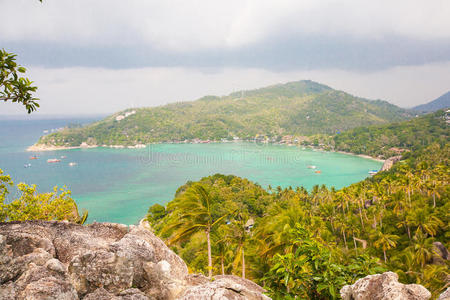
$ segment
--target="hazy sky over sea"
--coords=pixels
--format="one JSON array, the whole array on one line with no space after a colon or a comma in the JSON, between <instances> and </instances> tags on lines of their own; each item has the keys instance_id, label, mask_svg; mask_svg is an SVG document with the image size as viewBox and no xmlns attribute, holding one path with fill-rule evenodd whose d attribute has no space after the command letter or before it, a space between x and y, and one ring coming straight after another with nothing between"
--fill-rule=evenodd
<instances>
[{"instance_id":1,"label":"hazy sky over sea","mask_svg":"<svg viewBox=\"0 0 450 300\"><path fill-rule=\"evenodd\" d=\"M223 95L238 90L304 79L311 79L362 97L385 100L403 107L409 107L432 100L450 90L450 1L383 0L373 1L349 0L252 0L206 1L174 0L160 1L124 0L44 0L43 4L33 0L0 0L1 21L0 34L0 47L18 54L18 61L29 68L29 77L39 86L38 97L42 98L39 114L52 114L109 113L132 106L152 106L177 101L193 100L207 94ZM0 114L24 113L21 106L2 104Z\"/></svg>"}]
</instances>

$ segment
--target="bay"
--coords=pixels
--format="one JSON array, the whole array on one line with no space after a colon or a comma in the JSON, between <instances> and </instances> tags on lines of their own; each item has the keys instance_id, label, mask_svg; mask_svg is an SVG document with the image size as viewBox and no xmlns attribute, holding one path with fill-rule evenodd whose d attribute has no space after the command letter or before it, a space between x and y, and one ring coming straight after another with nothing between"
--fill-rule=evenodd
<instances>
[{"instance_id":1,"label":"bay","mask_svg":"<svg viewBox=\"0 0 450 300\"><path fill-rule=\"evenodd\" d=\"M53 186L67 186L71 191L80 209L89 209L89 222L115 222L127 224L134 224L146 214L148 207L156 203L164 204L172 199L178 187L190 180L194 181L216 173L231 174L247 178L266 188L270 185L274 187L303 186L310 189L316 184L330 187L341 188L366 178L370 170L379 169L383 163L373 160L339 153L318 151L296 147L239 142L200 144L152 144L143 149L116 149L108 148L76 149L34 153L27 152L26 148L35 142L44 131L62 127L69 123L86 123L94 120L87 118L40 120L0 120L0 167L6 174L10 174L15 182L23 182L37 185L39 192L47 192L52 190ZM61 158L61 163L46 163L49 158ZM16 191L12 191L9 200L18 195ZM35 154L40 158L35 160L28 159ZM76 166L69 166L69 162L75 162ZM27 169L23 164L32 164ZM307 168L316 165L316 169Z\"/></svg>"}]
</instances>

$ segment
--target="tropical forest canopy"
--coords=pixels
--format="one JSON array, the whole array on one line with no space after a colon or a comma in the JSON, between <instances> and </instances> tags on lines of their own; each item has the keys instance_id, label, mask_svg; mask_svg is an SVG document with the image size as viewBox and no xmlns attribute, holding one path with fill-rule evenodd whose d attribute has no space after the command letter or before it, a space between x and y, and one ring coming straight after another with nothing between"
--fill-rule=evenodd
<instances>
[{"instance_id":1,"label":"tropical forest canopy","mask_svg":"<svg viewBox=\"0 0 450 300\"><path fill-rule=\"evenodd\" d=\"M165 240L188 264L192 271L208 274L234 274L249 278L264 286L275 299L328 299L337 298L340 287L367 275L389 270L396 272L403 283L417 283L425 285L435 296L444 291L449 273L449 261L442 258L449 247L450 202L449 169L450 150L448 127L441 127L436 120L444 116L439 113L393 125L391 136L401 136L411 130L411 124L421 125L417 139L427 136L426 142L415 144L392 169L340 190L330 189L324 186L315 186L310 192L301 187L291 187L283 189L279 187L265 189L247 179L219 174L203 178L197 182L188 182L177 190L174 199L165 206L157 204L149 208L148 219L156 233ZM352 148L359 144L359 136L355 135L355 146L350 138L346 143ZM376 136L381 127L375 126L368 129Z\"/></svg>"},{"instance_id":2,"label":"tropical forest canopy","mask_svg":"<svg viewBox=\"0 0 450 300\"><path fill-rule=\"evenodd\" d=\"M450 115L443 110L433 113L418 117L408 121L398 122L376 126L360 127L335 135L331 144L334 149L359 154L366 154L374 157L379 156L386 158L400 154L406 151L415 151L436 142L442 143L449 143L449 127L448 122Z\"/></svg>"}]
</instances>

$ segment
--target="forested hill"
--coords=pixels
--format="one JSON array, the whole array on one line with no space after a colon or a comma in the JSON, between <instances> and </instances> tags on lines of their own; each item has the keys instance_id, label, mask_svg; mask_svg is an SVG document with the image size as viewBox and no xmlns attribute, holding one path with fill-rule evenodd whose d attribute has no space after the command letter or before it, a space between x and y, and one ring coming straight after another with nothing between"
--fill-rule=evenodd
<instances>
[{"instance_id":1,"label":"forested hill","mask_svg":"<svg viewBox=\"0 0 450 300\"><path fill-rule=\"evenodd\" d=\"M450 91L449 91L436 99L428 103L417 106L413 108L413 110L421 112L433 112L442 109L446 109L450 108Z\"/></svg>"},{"instance_id":2,"label":"forested hill","mask_svg":"<svg viewBox=\"0 0 450 300\"><path fill-rule=\"evenodd\" d=\"M396 155L402 154L406 151L414 151L419 150L433 143L438 143L442 145L450 142L449 138L450 128L450 114L443 110L439 111L415 118L411 120L376 126L360 127L348 131L334 136L334 148L338 150L350 152L357 154L366 154L374 157L378 156L386 158Z\"/></svg>"},{"instance_id":3,"label":"forested hill","mask_svg":"<svg viewBox=\"0 0 450 300\"><path fill-rule=\"evenodd\" d=\"M236 92L224 97L208 96L192 102L183 102L150 108L130 109L117 113L102 120L82 128L70 128L41 138L37 144L61 146L78 146L83 142L94 145L133 145L141 143L160 142L191 139L214 140L238 138L249 139L258 134L271 137L285 135L309 135L321 133L331 134L357 127L403 120L411 117L411 112L380 100L372 101L356 97L346 93L312 81L300 81L284 84L279 84L255 90Z\"/></svg>"}]
</instances>

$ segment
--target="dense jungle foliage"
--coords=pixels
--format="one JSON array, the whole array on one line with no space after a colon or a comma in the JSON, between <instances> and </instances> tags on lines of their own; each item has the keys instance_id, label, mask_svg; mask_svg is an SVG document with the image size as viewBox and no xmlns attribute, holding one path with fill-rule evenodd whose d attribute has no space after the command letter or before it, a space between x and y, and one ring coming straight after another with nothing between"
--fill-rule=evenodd
<instances>
[{"instance_id":1,"label":"dense jungle foliage","mask_svg":"<svg viewBox=\"0 0 450 300\"><path fill-rule=\"evenodd\" d=\"M249 278L264 286L275 299L337 299L341 287L369 274L390 270L396 272L403 283L418 283L424 285L436 296L445 289L450 275L449 261L442 258L444 247L449 248L450 198L449 176L450 144L436 142L427 147L406 154L403 160L395 165L392 169L340 190L316 185L310 192L301 187L266 189L248 180L234 176L217 175L206 177L197 182L189 182L179 188L173 200L165 207L157 204L149 208L148 219L157 234L161 237L185 260L192 271L215 274L234 274Z\"/></svg>"},{"instance_id":2,"label":"dense jungle foliage","mask_svg":"<svg viewBox=\"0 0 450 300\"><path fill-rule=\"evenodd\" d=\"M208 96L192 102L182 102L151 108L129 109L82 128L67 128L59 132L42 137L37 144L64 146L78 146L83 142L94 145L133 145L142 143L189 140L193 139L212 140L230 139L237 137L244 139L253 139L257 134L271 137L289 135L333 134L357 127L399 121L412 117L410 112L381 100L371 101L353 96L348 94L311 81L299 81L267 87L255 90L238 92L222 97ZM124 115L134 111L134 114Z\"/></svg>"},{"instance_id":3,"label":"dense jungle foliage","mask_svg":"<svg viewBox=\"0 0 450 300\"><path fill-rule=\"evenodd\" d=\"M450 115L443 110L415 118L411 120L383 125L363 127L353 129L334 136L332 143L336 150L346 151L357 154L365 154L370 156L387 158L398 154L405 151L414 151L427 146L436 141L442 144L449 142L449 126L446 121L450 119Z\"/></svg>"}]
</instances>

